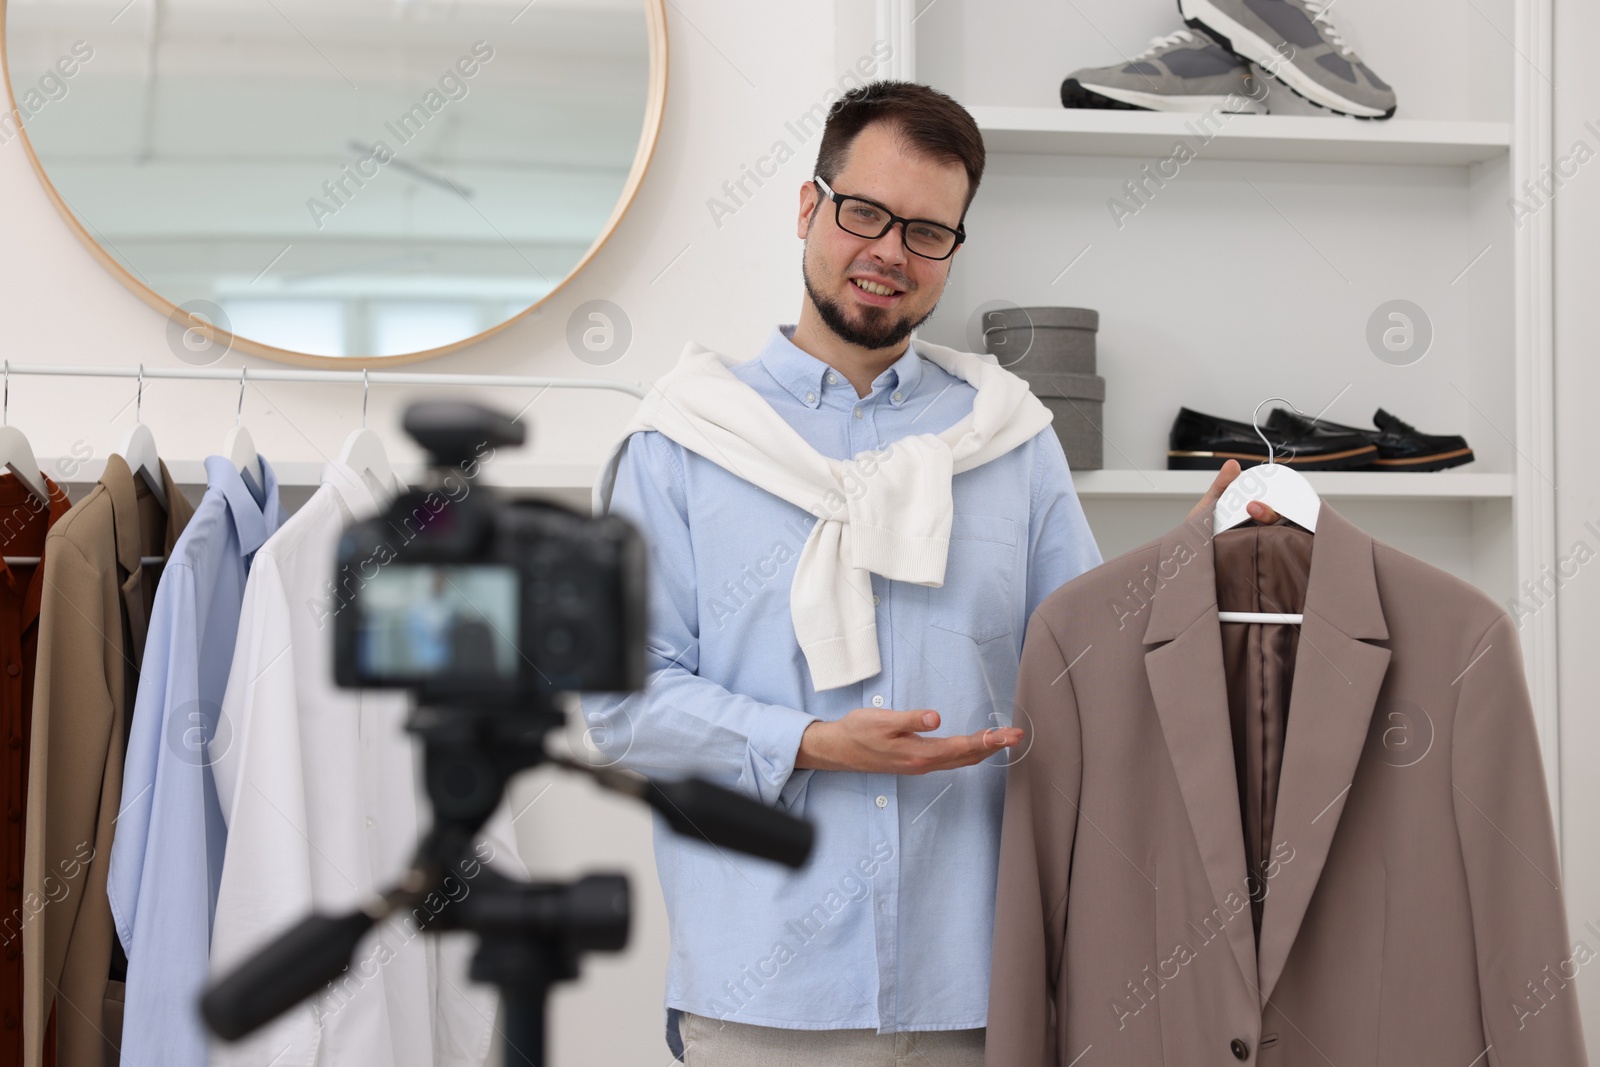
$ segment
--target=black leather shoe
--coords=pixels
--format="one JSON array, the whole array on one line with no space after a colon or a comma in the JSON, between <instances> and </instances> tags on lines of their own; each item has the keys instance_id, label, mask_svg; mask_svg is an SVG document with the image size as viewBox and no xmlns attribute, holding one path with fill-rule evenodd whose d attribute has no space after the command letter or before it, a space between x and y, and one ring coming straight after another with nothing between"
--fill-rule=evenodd
<instances>
[{"instance_id":1,"label":"black leather shoe","mask_svg":"<svg viewBox=\"0 0 1600 1067\"><path fill-rule=\"evenodd\" d=\"M1175 470L1219 470L1228 459L1236 459L1243 468L1268 461L1268 449L1251 424L1224 419L1181 408L1169 434L1168 468ZM1273 445L1275 461L1300 470L1343 470L1369 466L1379 451L1360 431L1346 430L1335 432L1320 424L1289 428L1273 427L1271 418L1261 429Z\"/></svg>"},{"instance_id":2,"label":"black leather shoe","mask_svg":"<svg viewBox=\"0 0 1600 1067\"><path fill-rule=\"evenodd\" d=\"M1419 432L1411 425L1380 408L1373 417L1374 429L1353 428L1321 420L1316 424L1331 432L1359 434L1378 448L1370 469L1413 471L1436 471L1472 462L1476 458L1464 438L1458 435L1430 435ZM1278 426L1283 432L1294 432L1310 426L1312 421L1286 409L1278 408L1268 418L1268 427Z\"/></svg>"}]
</instances>

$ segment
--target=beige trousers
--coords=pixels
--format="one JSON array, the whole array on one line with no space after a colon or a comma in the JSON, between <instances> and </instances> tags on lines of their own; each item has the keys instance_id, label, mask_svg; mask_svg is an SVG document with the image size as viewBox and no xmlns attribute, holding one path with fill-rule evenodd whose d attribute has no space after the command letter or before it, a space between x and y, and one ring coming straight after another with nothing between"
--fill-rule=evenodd
<instances>
[{"instance_id":1,"label":"beige trousers","mask_svg":"<svg viewBox=\"0 0 1600 1067\"><path fill-rule=\"evenodd\" d=\"M870 1029L832 1030L796 1030L764 1027L718 1020L685 1012L680 1019L680 1033L684 1043L685 1067L983 1067L985 1030L981 1029L905 1032L881 1035Z\"/></svg>"}]
</instances>

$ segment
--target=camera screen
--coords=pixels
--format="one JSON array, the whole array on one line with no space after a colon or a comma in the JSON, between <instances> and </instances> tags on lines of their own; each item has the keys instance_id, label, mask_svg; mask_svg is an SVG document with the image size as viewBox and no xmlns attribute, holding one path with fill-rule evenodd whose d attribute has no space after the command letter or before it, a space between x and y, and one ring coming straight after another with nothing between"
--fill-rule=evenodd
<instances>
[{"instance_id":1,"label":"camera screen","mask_svg":"<svg viewBox=\"0 0 1600 1067\"><path fill-rule=\"evenodd\" d=\"M391 564L381 568L362 590L357 649L361 675L370 680L402 680L444 677L512 680L517 676L518 606L518 572L509 565Z\"/></svg>"}]
</instances>

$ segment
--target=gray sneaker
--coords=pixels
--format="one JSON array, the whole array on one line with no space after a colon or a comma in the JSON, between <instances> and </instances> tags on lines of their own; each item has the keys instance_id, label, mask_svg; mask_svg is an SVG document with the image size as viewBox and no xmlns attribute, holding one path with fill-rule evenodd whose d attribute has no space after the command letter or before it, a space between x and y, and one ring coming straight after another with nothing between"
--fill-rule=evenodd
<instances>
[{"instance_id":1,"label":"gray sneaker","mask_svg":"<svg viewBox=\"0 0 1600 1067\"><path fill-rule=\"evenodd\" d=\"M1105 67L1080 69L1068 77L1060 88L1064 108L1153 110L1175 112L1205 112L1213 109L1238 113L1264 113L1260 100L1266 95L1252 78L1248 65L1209 39L1188 30L1180 30L1168 36L1154 39L1149 49L1125 62Z\"/></svg>"},{"instance_id":2,"label":"gray sneaker","mask_svg":"<svg viewBox=\"0 0 1600 1067\"><path fill-rule=\"evenodd\" d=\"M1292 91L1316 105L1338 113L1365 119L1387 119L1396 112L1395 94L1344 42L1326 15L1335 0L1178 0L1179 11L1188 25L1204 32L1238 57L1256 64Z\"/></svg>"}]
</instances>

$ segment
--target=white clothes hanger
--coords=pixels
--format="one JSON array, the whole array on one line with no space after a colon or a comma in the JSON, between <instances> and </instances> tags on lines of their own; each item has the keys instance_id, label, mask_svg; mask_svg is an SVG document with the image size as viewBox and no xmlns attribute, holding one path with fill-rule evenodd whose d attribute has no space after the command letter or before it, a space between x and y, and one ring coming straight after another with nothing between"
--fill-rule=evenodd
<instances>
[{"instance_id":1,"label":"white clothes hanger","mask_svg":"<svg viewBox=\"0 0 1600 1067\"><path fill-rule=\"evenodd\" d=\"M160 470L160 463L152 431L142 421L143 367L140 363L136 400L136 422L125 438L119 451L133 473L143 478L164 511L168 508L168 501Z\"/></svg>"},{"instance_id":2,"label":"white clothes hanger","mask_svg":"<svg viewBox=\"0 0 1600 1067\"><path fill-rule=\"evenodd\" d=\"M10 470L32 494L47 506L50 502L47 488L31 446L22 431L8 424L9 392L9 359L5 363L3 401L0 401L0 465Z\"/></svg>"},{"instance_id":3,"label":"white clothes hanger","mask_svg":"<svg viewBox=\"0 0 1600 1067\"><path fill-rule=\"evenodd\" d=\"M367 476L386 495L393 493L394 477L386 450L380 437L366 426L369 386L367 370L363 368L363 402L361 427L350 434L345 441L339 457L339 462L353 469L356 473Z\"/></svg>"},{"instance_id":4,"label":"white clothes hanger","mask_svg":"<svg viewBox=\"0 0 1600 1067\"><path fill-rule=\"evenodd\" d=\"M225 436L221 454L226 457L240 474L254 480L255 487L264 488L264 477L259 457L250 434L242 423L242 405L244 400L247 368L242 367L236 421Z\"/></svg>"},{"instance_id":5,"label":"white clothes hanger","mask_svg":"<svg viewBox=\"0 0 1600 1067\"><path fill-rule=\"evenodd\" d=\"M1213 534L1218 534L1251 519L1246 504L1259 500L1281 515L1314 533L1321 505L1320 498L1302 473L1276 461L1273 445L1260 428L1259 415L1261 406L1276 401L1284 403L1300 414L1305 414L1284 398L1272 397L1256 405L1252 420L1256 432L1267 446L1268 462L1244 469L1224 492L1214 511ZM1220 622L1245 622L1301 624L1304 617L1302 613L1279 613L1218 611Z\"/></svg>"}]
</instances>

